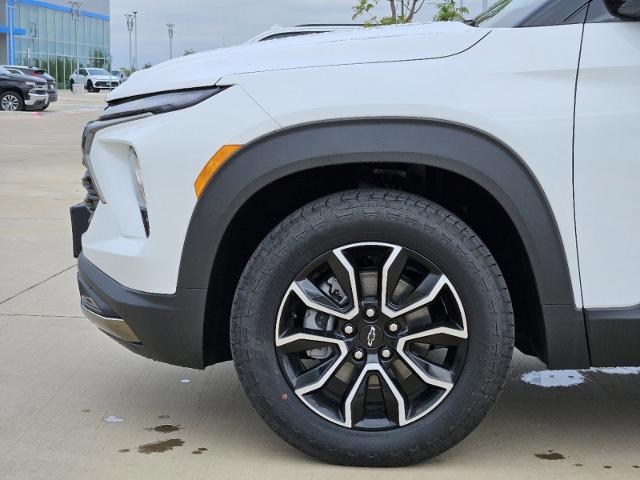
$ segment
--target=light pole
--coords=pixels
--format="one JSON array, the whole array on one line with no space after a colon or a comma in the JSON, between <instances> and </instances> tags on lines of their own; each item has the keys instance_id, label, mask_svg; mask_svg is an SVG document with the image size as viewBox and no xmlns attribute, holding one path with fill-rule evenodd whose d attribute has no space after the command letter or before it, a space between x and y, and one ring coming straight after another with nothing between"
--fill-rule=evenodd
<instances>
[{"instance_id":1,"label":"light pole","mask_svg":"<svg viewBox=\"0 0 640 480\"><path fill-rule=\"evenodd\" d=\"M169 41L170 59L172 59L172 51L173 53L172 43L174 35L174 29L175 25L173 24L167 24L168 29Z\"/></svg>"},{"instance_id":2,"label":"light pole","mask_svg":"<svg viewBox=\"0 0 640 480\"><path fill-rule=\"evenodd\" d=\"M134 27L134 14L125 14L129 36L129 64L130 68L129 71L129 75L133 73L133 69L132 48L132 34Z\"/></svg>"},{"instance_id":3,"label":"light pole","mask_svg":"<svg viewBox=\"0 0 640 480\"><path fill-rule=\"evenodd\" d=\"M14 6L12 2L6 2L6 12L8 28L7 42L8 50L8 60L11 65L15 62L14 54L14 33L13 29L14 25Z\"/></svg>"},{"instance_id":4,"label":"light pole","mask_svg":"<svg viewBox=\"0 0 640 480\"><path fill-rule=\"evenodd\" d=\"M79 70L79 48L78 27L80 19L80 8L83 2L82 0L67 0L71 7L71 12L72 18L75 23L75 32L76 54L76 70Z\"/></svg>"},{"instance_id":5,"label":"light pole","mask_svg":"<svg viewBox=\"0 0 640 480\"><path fill-rule=\"evenodd\" d=\"M134 30L135 46L134 67L136 71L138 67L138 29L137 16L138 12L137 11L133 11L134 19Z\"/></svg>"}]
</instances>

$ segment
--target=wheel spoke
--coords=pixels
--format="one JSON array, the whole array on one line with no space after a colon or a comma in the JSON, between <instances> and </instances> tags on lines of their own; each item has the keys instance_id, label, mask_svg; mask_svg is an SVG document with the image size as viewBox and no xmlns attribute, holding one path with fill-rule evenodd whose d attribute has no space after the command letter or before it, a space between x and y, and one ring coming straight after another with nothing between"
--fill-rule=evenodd
<instances>
[{"instance_id":1,"label":"wheel spoke","mask_svg":"<svg viewBox=\"0 0 640 480\"><path fill-rule=\"evenodd\" d=\"M429 274L416 289L410 294L408 299L404 302L404 306L399 309L391 309L387 303L382 306L384 313L391 318L395 318L399 317L423 307L434 301L444 287L450 284L444 275Z\"/></svg>"},{"instance_id":2,"label":"wheel spoke","mask_svg":"<svg viewBox=\"0 0 640 480\"><path fill-rule=\"evenodd\" d=\"M344 410L345 425L353 428L358 410L363 407L364 397L366 393L366 385L365 381L373 372L377 375L381 382L385 383L395 402L397 408L391 410L398 418L390 418L400 426L407 424L405 401L403 396L393 381L382 367L376 363L370 363L365 366L350 389L345 401ZM389 399L385 395L385 405L386 403L389 411Z\"/></svg>"},{"instance_id":3,"label":"wheel spoke","mask_svg":"<svg viewBox=\"0 0 640 480\"><path fill-rule=\"evenodd\" d=\"M406 251L400 247L395 246L383 266L382 273L382 282L381 305L382 311L389 316L389 312L394 312L387 306L394 291L400 280L403 271L405 267L408 256Z\"/></svg>"},{"instance_id":4,"label":"wheel spoke","mask_svg":"<svg viewBox=\"0 0 640 480\"><path fill-rule=\"evenodd\" d=\"M342 363L343 357L338 356L337 358L331 358L299 375L295 380L295 384L294 388L297 394L303 395L311 392L323 387L328 382L332 375Z\"/></svg>"},{"instance_id":5,"label":"wheel spoke","mask_svg":"<svg viewBox=\"0 0 640 480\"><path fill-rule=\"evenodd\" d=\"M448 341L451 343L463 341L468 337L466 329L460 330L447 327L435 327L410 335L403 337L399 339L397 348L398 353L408 367L425 383L449 391L453 386L453 376L452 372L440 366L419 357L408 352L407 349L410 343L418 341L440 345Z\"/></svg>"},{"instance_id":6,"label":"wheel spoke","mask_svg":"<svg viewBox=\"0 0 640 480\"><path fill-rule=\"evenodd\" d=\"M339 282L349 297L349 299L357 314L359 301L358 291L356 283L356 275L355 270L342 251L345 249L335 249L328 257L328 263Z\"/></svg>"},{"instance_id":7,"label":"wheel spoke","mask_svg":"<svg viewBox=\"0 0 640 480\"><path fill-rule=\"evenodd\" d=\"M419 341L423 343L429 343L437 345L447 345L450 343L457 345L468 338L468 333L465 325L462 329L457 329L439 325L431 325L427 328L415 333L404 336L399 340L398 347L399 349L412 342Z\"/></svg>"},{"instance_id":8,"label":"wheel spoke","mask_svg":"<svg viewBox=\"0 0 640 480\"><path fill-rule=\"evenodd\" d=\"M294 292L307 307L341 318L348 320L352 319L358 313L358 309L357 305L353 306L348 310L341 308L321 290L308 279L304 279L291 284L290 291Z\"/></svg>"},{"instance_id":9,"label":"wheel spoke","mask_svg":"<svg viewBox=\"0 0 640 480\"><path fill-rule=\"evenodd\" d=\"M296 332L281 336L276 339L276 346L285 353L289 353L303 351L323 346L332 345L337 345L339 349L348 350L345 342L334 336L332 332L316 330L302 329Z\"/></svg>"},{"instance_id":10,"label":"wheel spoke","mask_svg":"<svg viewBox=\"0 0 640 480\"><path fill-rule=\"evenodd\" d=\"M444 275L438 274L428 274L424 279L414 290L404 302L404 306L397 308L390 307L390 298L395 288L399 281L409 256L405 249L395 246L382 268L382 284L381 307L384 314L391 318L397 318L420 308L432 302L440 293L444 287L450 285L448 280Z\"/></svg>"},{"instance_id":11,"label":"wheel spoke","mask_svg":"<svg viewBox=\"0 0 640 480\"><path fill-rule=\"evenodd\" d=\"M276 337L276 345L282 353L292 353L304 351L321 346L334 345L338 347L339 354L333 358L310 370L298 377L295 386L295 390L297 394L302 395L318 389L324 386L344 360L348 353L348 349L345 342L334 337L326 332L311 333L306 332L296 333L282 337Z\"/></svg>"}]
</instances>

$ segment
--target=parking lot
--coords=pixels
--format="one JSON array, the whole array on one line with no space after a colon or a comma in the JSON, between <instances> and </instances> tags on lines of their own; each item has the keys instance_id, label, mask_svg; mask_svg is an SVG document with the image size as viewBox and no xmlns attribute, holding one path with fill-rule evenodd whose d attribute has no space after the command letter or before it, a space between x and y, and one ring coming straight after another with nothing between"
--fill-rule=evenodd
<instances>
[{"instance_id":1,"label":"parking lot","mask_svg":"<svg viewBox=\"0 0 640 480\"><path fill-rule=\"evenodd\" d=\"M61 100L44 112L0 113L0 478L10 480L28 479L225 478L323 479L332 478L452 478L640 478L640 377L634 369L529 375L530 384L520 379L525 373L545 368L539 361L517 354L504 394L487 419L468 439L445 455L424 464L396 471L331 467L304 456L278 438L262 422L246 400L230 362L200 372L164 365L135 356L104 336L81 316L75 280L75 264L72 254L68 207L83 198L79 144L83 124L99 116L105 96L99 93L77 97L61 91ZM572 386L544 387L538 383L576 383Z\"/></svg>"}]
</instances>

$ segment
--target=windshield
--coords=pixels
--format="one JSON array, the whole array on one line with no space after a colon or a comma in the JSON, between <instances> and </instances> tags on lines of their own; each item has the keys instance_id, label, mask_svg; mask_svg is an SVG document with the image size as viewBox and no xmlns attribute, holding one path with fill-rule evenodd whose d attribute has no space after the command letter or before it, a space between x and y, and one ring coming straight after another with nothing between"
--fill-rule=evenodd
<instances>
[{"instance_id":1,"label":"windshield","mask_svg":"<svg viewBox=\"0 0 640 480\"><path fill-rule=\"evenodd\" d=\"M87 69L90 75L109 75L109 72L103 69L92 68L88 68L90 69Z\"/></svg>"},{"instance_id":2,"label":"windshield","mask_svg":"<svg viewBox=\"0 0 640 480\"><path fill-rule=\"evenodd\" d=\"M495 4L475 18L471 23L476 26L500 28L510 28L518 25L549 0L498 0Z\"/></svg>"}]
</instances>

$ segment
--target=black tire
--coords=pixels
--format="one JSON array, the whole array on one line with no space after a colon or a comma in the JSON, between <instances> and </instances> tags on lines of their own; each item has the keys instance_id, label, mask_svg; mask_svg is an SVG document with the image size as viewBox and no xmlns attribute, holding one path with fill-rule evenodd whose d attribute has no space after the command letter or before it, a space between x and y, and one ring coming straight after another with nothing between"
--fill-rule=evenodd
<instances>
[{"instance_id":1,"label":"black tire","mask_svg":"<svg viewBox=\"0 0 640 480\"><path fill-rule=\"evenodd\" d=\"M73 91L74 80L73 82L72 78L69 82L69 86L71 91Z\"/></svg>"},{"instance_id":2,"label":"black tire","mask_svg":"<svg viewBox=\"0 0 640 480\"><path fill-rule=\"evenodd\" d=\"M47 109L50 105L50 103L48 102L40 109L43 111Z\"/></svg>"},{"instance_id":3,"label":"black tire","mask_svg":"<svg viewBox=\"0 0 640 480\"><path fill-rule=\"evenodd\" d=\"M12 91L8 91L0 95L0 110L5 111L23 111L25 107L24 102L22 97L19 93Z\"/></svg>"},{"instance_id":4,"label":"black tire","mask_svg":"<svg viewBox=\"0 0 640 480\"><path fill-rule=\"evenodd\" d=\"M247 264L237 287L231 314L231 339L234 362L241 382L253 406L271 428L287 442L304 452L329 463L358 466L402 466L416 463L438 455L454 446L468 435L486 415L502 390L510 365L514 339L514 322L510 296L499 268L487 248L468 226L449 211L423 198L397 191L372 189L337 193L310 203L285 219L264 239ZM469 322L464 366L448 396L427 415L407 425L383 431L360 430L337 425L321 417L300 400L284 374L276 349L274 336L276 320L284 294L293 280L307 265L323 253L342 246L360 242L387 242L418 252L440 268L457 288Z\"/></svg>"},{"instance_id":5,"label":"black tire","mask_svg":"<svg viewBox=\"0 0 640 480\"><path fill-rule=\"evenodd\" d=\"M86 88L87 92L91 92L92 93L97 91L97 89L95 89L91 81L92 80L88 80L86 86Z\"/></svg>"}]
</instances>

